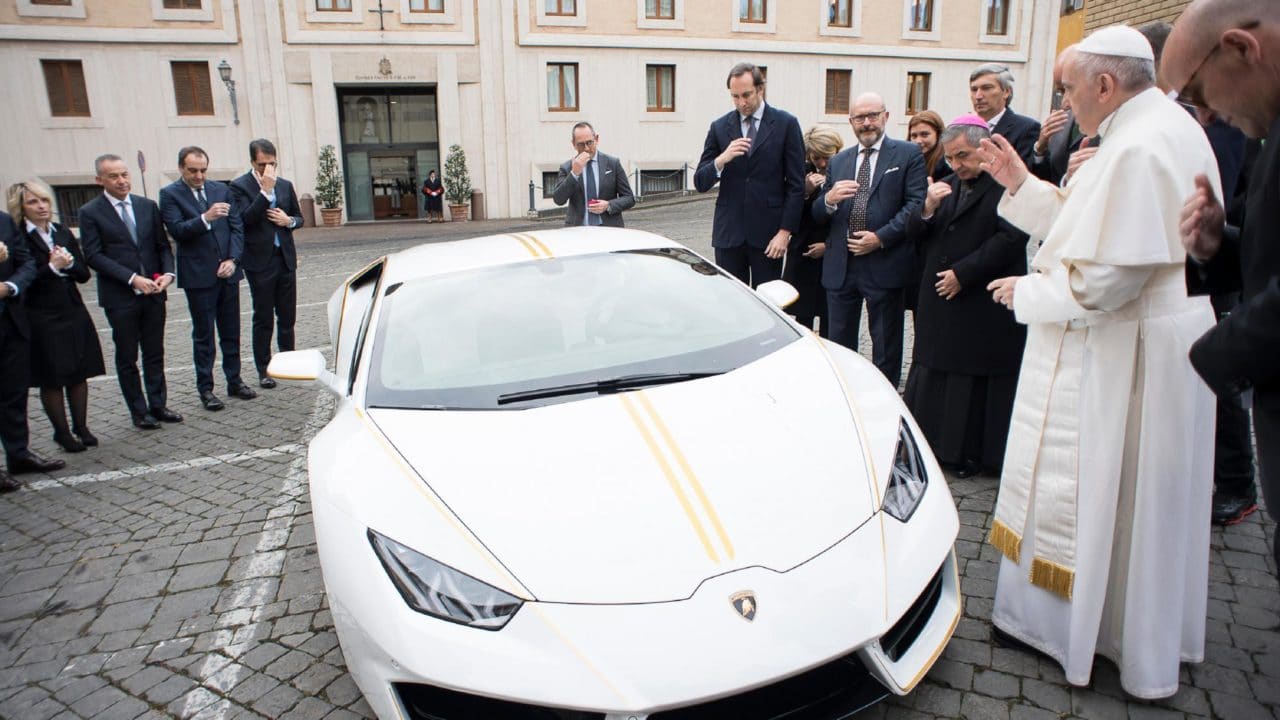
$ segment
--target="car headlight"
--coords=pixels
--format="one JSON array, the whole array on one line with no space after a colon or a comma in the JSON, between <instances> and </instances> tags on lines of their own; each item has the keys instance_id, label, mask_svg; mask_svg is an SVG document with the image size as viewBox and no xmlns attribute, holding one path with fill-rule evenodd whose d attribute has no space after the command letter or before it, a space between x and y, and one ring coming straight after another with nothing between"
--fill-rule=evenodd
<instances>
[{"instance_id":1,"label":"car headlight","mask_svg":"<svg viewBox=\"0 0 1280 720\"><path fill-rule=\"evenodd\" d=\"M370 529L367 535L384 568L407 604L414 610L443 620L489 630L500 630L523 604L521 599L430 558Z\"/></svg>"},{"instance_id":2,"label":"car headlight","mask_svg":"<svg viewBox=\"0 0 1280 720\"><path fill-rule=\"evenodd\" d=\"M923 496L928 484L928 473L917 445L906 422L902 418L900 425L892 470L882 506L884 511L899 521L906 522L914 512Z\"/></svg>"}]
</instances>

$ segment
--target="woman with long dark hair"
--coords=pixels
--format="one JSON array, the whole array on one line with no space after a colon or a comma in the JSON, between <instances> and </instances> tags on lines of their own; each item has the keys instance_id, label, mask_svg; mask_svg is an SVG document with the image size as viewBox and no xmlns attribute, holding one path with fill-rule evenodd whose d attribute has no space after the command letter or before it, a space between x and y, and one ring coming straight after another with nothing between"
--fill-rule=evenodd
<instances>
[{"instance_id":1,"label":"woman with long dark hair","mask_svg":"<svg viewBox=\"0 0 1280 720\"><path fill-rule=\"evenodd\" d=\"M914 114L908 124L908 139L919 146L925 158L927 175L937 181L949 176L953 173L944 158L944 151L939 139L945 129L945 125L940 115L930 109Z\"/></svg>"},{"instance_id":2,"label":"woman with long dark hair","mask_svg":"<svg viewBox=\"0 0 1280 720\"><path fill-rule=\"evenodd\" d=\"M90 280L90 271L78 241L67 227L53 222L54 202L52 191L43 183L31 180L11 185L7 192L8 209L26 237L30 254L35 258L38 271L36 279L25 291L25 305L30 322L30 384L39 388L43 407L54 429L54 440L68 452L80 452L99 443L87 426L88 378L106 373L96 329L76 286ZM73 422L69 428L66 409L69 402Z\"/></svg>"}]
</instances>

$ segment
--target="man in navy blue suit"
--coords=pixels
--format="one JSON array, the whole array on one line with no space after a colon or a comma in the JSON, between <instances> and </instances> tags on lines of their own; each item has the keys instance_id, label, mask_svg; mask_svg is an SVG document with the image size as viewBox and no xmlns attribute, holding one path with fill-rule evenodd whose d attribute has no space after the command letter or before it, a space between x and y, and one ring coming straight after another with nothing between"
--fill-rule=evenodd
<instances>
[{"instance_id":1,"label":"man in navy blue suit","mask_svg":"<svg viewBox=\"0 0 1280 720\"><path fill-rule=\"evenodd\" d=\"M796 117L763 102L764 77L758 66L742 62L732 68L726 83L736 109L711 123L694 179L697 191L705 192L720 184L713 223L713 244L716 263L742 281L755 286L781 277L783 260L792 233L798 229L804 201L804 154L802 133Z\"/></svg>"},{"instance_id":2,"label":"man in navy blue suit","mask_svg":"<svg viewBox=\"0 0 1280 720\"><path fill-rule=\"evenodd\" d=\"M1035 119L1017 114L1009 106L1013 98L1014 76L1005 66L997 63L988 63L980 66L970 73L970 92L973 109L992 129L993 134L998 134L1007 139L1030 168L1034 163L1035 147L1040 135L1041 125Z\"/></svg>"},{"instance_id":3,"label":"man in navy blue suit","mask_svg":"<svg viewBox=\"0 0 1280 720\"><path fill-rule=\"evenodd\" d=\"M134 425L143 430L159 429L161 422L182 422L182 416L167 408L167 387L164 371L164 333L166 318L167 288L175 278L172 249L164 229L158 205L147 198L131 194L131 182L126 163L118 155L104 154L95 160L96 181L105 191L79 209L81 241L87 263L97 274L98 299L111 328L115 349L115 368L119 384ZM137 363L140 348L146 387L145 397Z\"/></svg>"},{"instance_id":4,"label":"man in navy blue suit","mask_svg":"<svg viewBox=\"0 0 1280 720\"><path fill-rule=\"evenodd\" d=\"M291 351L295 347L296 293L296 252L292 231L304 223L292 182L277 176L277 150L268 139L256 139L250 143L251 170L230 183L244 227L245 245L243 258L244 270L248 278L252 302L252 348L260 386L267 389L276 387L276 381L266 374L271 355L271 340L274 328L280 351Z\"/></svg>"},{"instance_id":5,"label":"man in navy blue suit","mask_svg":"<svg viewBox=\"0 0 1280 720\"><path fill-rule=\"evenodd\" d=\"M214 334L216 328L228 394L247 400L256 397L256 393L242 382L239 343L240 320L238 283L243 276L239 263L244 250L243 226L239 212L233 209L233 197L227 184L207 179L209 157L200 147L190 146L179 150L178 160L182 178L160 190L160 208L165 227L177 244L178 285L185 291L192 320L193 352L199 396L206 410L223 410L224 404L213 392L212 368L215 355Z\"/></svg>"},{"instance_id":6,"label":"man in navy blue suit","mask_svg":"<svg viewBox=\"0 0 1280 720\"><path fill-rule=\"evenodd\" d=\"M887 138L884 133L889 114L881 96L872 92L858 96L850 106L850 121L859 143L834 156L829 163L827 181L811 208L814 221L829 226L823 263L822 283L828 294L829 338L856 351L858 347L861 303L867 301L873 362L896 388L900 379L903 355L904 289L913 273L914 251L905 235L906 220L924 201L928 181L923 156L916 144Z\"/></svg>"}]
</instances>

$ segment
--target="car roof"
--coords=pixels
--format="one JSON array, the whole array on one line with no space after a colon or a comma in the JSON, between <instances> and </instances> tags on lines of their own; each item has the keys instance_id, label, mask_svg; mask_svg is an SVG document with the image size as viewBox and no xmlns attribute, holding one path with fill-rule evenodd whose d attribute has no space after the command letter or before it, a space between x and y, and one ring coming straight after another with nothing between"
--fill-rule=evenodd
<instances>
[{"instance_id":1,"label":"car roof","mask_svg":"<svg viewBox=\"0 0 1280 720\"><path fill-rule=\"evenodd\" d=\"M680 244L656 234L638 230L596 226L505 233L455 241L423 244L388 256L384 282L392 283L452 273L458 271L582 255L630 250L664 248L684 248Z\"/></svg>"}]
</instances>

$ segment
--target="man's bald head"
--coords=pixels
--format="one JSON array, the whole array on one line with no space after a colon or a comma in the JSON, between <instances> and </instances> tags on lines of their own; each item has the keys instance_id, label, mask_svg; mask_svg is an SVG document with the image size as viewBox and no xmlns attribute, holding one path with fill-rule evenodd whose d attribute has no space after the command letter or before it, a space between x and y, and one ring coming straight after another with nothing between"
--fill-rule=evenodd
<instances>
[{"instance_id":1,"label":"man's bald head","mask_svg":"<svg viewBox=\"0 0 1280 720\"><path fill-rule=\"evenodd\" d=\"M1161 66L1162 80L1173 90L1182 94L1187 101L1212 110L1252 136L1263 136L1280 110L1280 3L1274 0L1198 0L1192 2L1177 20L1166 44Z\"/></svg>"},{"instance_id":2,"label":"man's bald head","mask_svg":"<svg viewBox=\"0 0 1280 720\"><path fill-rule=\"evenodd\" d=\"M1060 88L1062 80L1063 69L1071 62L1075 55L1078 47L1078 43L1074 43L1064 48L1058 55L1055 61L1052 72L1053 76L1053 84L1055 88Z\"/></svg>"}]
</instances>

